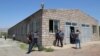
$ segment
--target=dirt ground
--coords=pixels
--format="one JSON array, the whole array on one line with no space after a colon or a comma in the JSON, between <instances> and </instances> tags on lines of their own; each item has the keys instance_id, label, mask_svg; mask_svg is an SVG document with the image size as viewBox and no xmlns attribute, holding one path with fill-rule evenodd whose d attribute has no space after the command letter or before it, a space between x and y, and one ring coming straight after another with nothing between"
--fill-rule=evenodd
<instances>
[{"instance_id":1,"label":"dirt ground","mask_svg":"<svg viewBox=\"0 0 100 56\"><path fill-rule=\"evenodd\" d=\"M53 48L56 49L52 52L37 51L34 51L29 54L26 54L27 51L25 50L20 49L18 46L17 42L15 41L11 41L13 40L8 39L5 41L4 39L0 39L0 56L100 56L100 41L90 42L91 43L82 44L82 48L81 49L77 49L71 48L75 45L71 46L70 46L67 48L66 49L67 45L62 48L57 48L59 47L55 48L57 47Z\"/></svg>"}]
</instances>

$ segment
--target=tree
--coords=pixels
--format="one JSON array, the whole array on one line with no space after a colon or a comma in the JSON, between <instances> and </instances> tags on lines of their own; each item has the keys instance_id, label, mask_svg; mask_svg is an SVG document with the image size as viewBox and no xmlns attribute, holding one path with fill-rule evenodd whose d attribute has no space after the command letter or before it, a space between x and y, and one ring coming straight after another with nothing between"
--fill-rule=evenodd
<instances>
[{"instance_id":1,"label":"tree","mask_svg":"<svg viewBox=\"0 0 100 56\"><path fill-rule=\"evenodd\" d=\"M7 36L8 35L7 32L0 32L0 37L2 37L2 35Z\"/></svg>"}]
</instances>

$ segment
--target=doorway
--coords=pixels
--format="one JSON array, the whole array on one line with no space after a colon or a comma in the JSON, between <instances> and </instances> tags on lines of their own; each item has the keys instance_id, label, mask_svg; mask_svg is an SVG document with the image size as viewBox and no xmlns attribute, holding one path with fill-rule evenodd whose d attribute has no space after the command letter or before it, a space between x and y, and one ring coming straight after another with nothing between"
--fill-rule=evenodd
<instances>
[{"instance_id":1,"label":"doorway","mask_svg":"<svg viewBox=\"0 0 100 56\"><path fill-rule=\"evenodd\" d=\"M70 27L70 42L71 44L75 44L75 38L71 37L71 33L74 32L75 32L75 27L71 26Z\"/></svg>"},{"instance_id":2,"label":"doorway","mask_svg":"<svg viewBox=\"0 0 100 56\"><path fill-rule=\"evenodd\" d=\"M74 32L73 31L75 32L75 28L72 26L70 26L70 32Z\"/></svg>"}]
</instances>

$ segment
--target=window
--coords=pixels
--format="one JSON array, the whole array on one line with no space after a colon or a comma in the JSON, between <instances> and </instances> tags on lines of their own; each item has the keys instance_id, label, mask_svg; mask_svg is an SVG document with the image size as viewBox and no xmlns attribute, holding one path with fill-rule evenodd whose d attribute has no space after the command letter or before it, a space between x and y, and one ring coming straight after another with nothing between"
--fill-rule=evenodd
<instances>
[{"instance_id":1,"label":"window","mask_svg":"<svg viewBox=\"0 0 100 56\"><path fill-rule=\"evenodd\" d=\"M73 26L76 26L78 24L76 23L72 23Z\"/></svg>"},{"instance_id":2,"label":"window","mask_svg":"<svg viewBox=\"0 0 100 56\"><path fill-rule=\"evenodd\" d=\"M66 25L71 25L71 23L70 22L66 22Z\"/></svg>"},{"instance_id":3,"label":"window","mask_svg":"<svg viewBox=\"0 0 100 56\"><path fill-rule=\"evenodd\" d=\"M50 20L49 23L49 32L53 32L53 20Z\"/></svg>"},{"instance_id":4,"label":"window","mask_svg":"<svg viewBox=\"0 0 100 56\"><path fill-rule=\"evenodd\" d=\"M59 21L57 20L49 20L49 32L54 32L59 29Z\"/></svg>"},{"instance_id":5,"label":"window","mask_svg":"<svg viewBox=\"0 0 100 56\"><path fill-rule=\"evenodd\" d=\"M86 25L86 27L89 27L89 25Z\"/></svg>"},{"instance_id":6,"label":"window","mask_svg":"<svg viewBox=\"0 0 100 56\"><path fill-rule=\"evenodd\" d=\"M82 27L85 27L85 24L82 24Z\"/></svg>"},{"instance_id":7,"label":"window","mask_svg":"<svg viewBox=\"0 0 100 56\"><path fill-rule=\"evenodd\" d=\"M93 33L96 33L97 32L97 28L96 25L91 26L93 27Z\"/></svg>"},{"instance_id":8,"label":"window","mask_svg":"<svg viewBox=\"0 0 100 56\"><path fill-rule=\"evenodd\" d=\"M86 24L82 24L82 27L88 27L90 26Z\"/></svg>"}]
</instances>

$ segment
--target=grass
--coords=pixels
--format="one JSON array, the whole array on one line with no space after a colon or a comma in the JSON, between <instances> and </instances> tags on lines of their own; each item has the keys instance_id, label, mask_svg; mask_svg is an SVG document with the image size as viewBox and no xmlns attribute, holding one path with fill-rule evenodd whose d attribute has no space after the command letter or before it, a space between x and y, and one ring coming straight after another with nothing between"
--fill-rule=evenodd
<instances>
[{"instance_id":1,"label":"grass","mask_svg":"<svg viewBox=\"0 0 100 56\"><path fill-rule=\"evenodd\" d=\"M54 49L50 47L51 48L45 48L44 51L49 52L53 52L54 50Z\"/></svg>"},{"instance_id":2,"label":"grass","mask_svg":"<svg viewBox=\"0 0 100 56\"><path fill-rule=\"evenodd\" d=\"M21 49L25 50L29 49L27 47L27 44L21 43L20 46Z\"/></svg>"},{"instance_id":3,"label":"grass","mask_svg":"<svg viewBox=\"0 0 100 56\"><path fill-rule=\"evenodd\" d=\"M51 52L55 51L54 50L53 48L49 47L50 48L46 48L42 46L40 47L40 51ZM22 43L19 45L21 49L26 50L28 49L28 45L24 43ZM35 50L36 46L34 46L32 50Z\"/></svg>"},{"instance_id":4,"label":"grass","mask_svg":"<svg viewBox=\"0 0 100 56\"><path fill-rule=\"evenodd\" d=\"M55 50L53 48L49 47L50 48L41 47L41 50L47 52L53 52Z\"/></svg>"}]
</instances>

